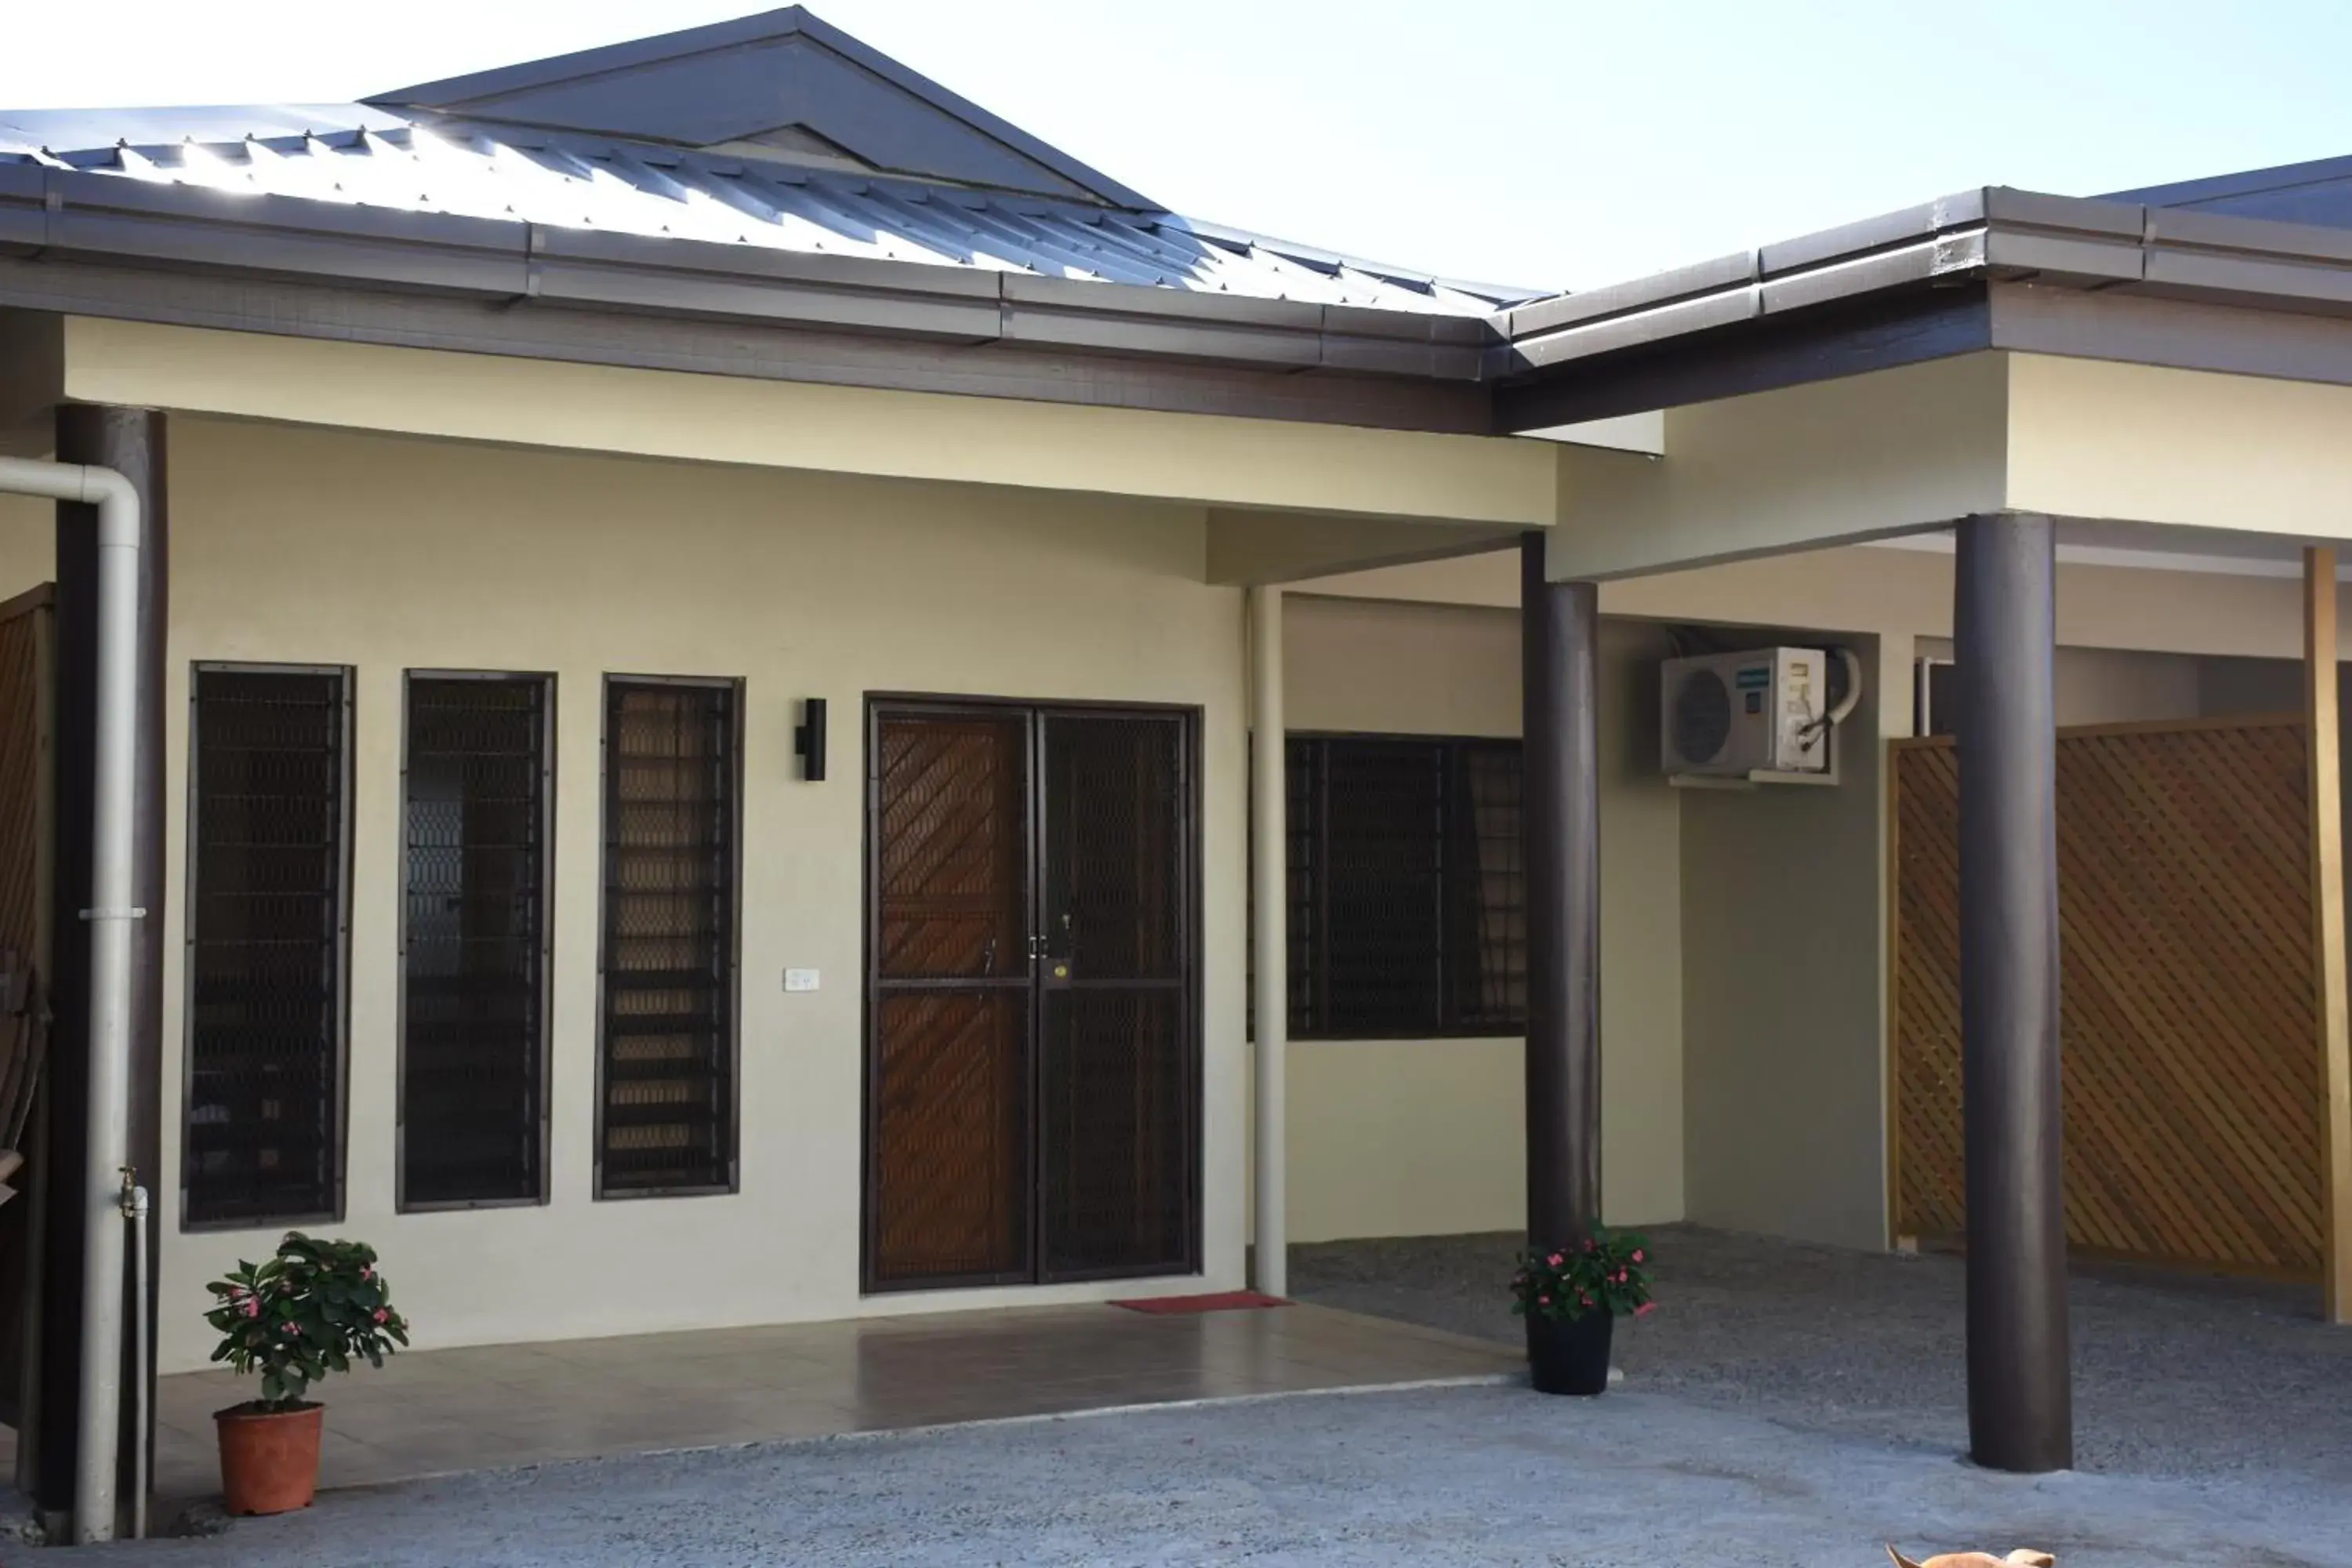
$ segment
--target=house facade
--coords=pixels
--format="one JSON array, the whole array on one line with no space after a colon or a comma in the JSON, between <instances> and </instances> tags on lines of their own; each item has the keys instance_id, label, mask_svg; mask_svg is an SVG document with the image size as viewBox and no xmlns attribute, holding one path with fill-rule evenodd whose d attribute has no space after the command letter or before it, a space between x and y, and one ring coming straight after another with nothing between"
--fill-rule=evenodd
<instances>
[{"instance_id":1,"label":"house facade","mask_svg":"<svg viewBox=\"0 0 2352 1568\"><path fill-rule=\"evenodd\" d=\"M484 1343L1281 1284L1284 1241L1687 1220L1859 1247L1903 1230L1890 1019L1900 965L1889 742L1929 730L1938 660L1979 668L1976 755L2032 810L2050 728L2333 710L2302 672L2321 590L2300 548L2352 534L2341 445L2352 345L2326 308L2346 261L2328 173L2085 201L1990 190L1615 289L1567 296L1438 279L1183 219L797 10L330 106L0 115L0 414L10 455L122 471L142 496L137 906L125 1148L152 1202L152 1375L204 1364L204 1283L293 1226L358 1235L379 1247L425 1345ZM27 1479L53 1507L73 1495L84 1223L90 990L80 951L96 566L84 507L0 495L0 600L47 639L44 815L24 846L17 952L42 972L55 1016L26 1224ZM1773 645L1853 658L1827 780L1695 779L1663 763L1666 659ZM2005 1234L2056 1245L2055 1096L2027 1089L1969 1123L2016 1167ZM1997 1058L2055 1075L2055 999L1979 945L1962 965L2014 1015ZM2029 916L2052 858L1998 814L1977 836L2022 868L1971 907ZM2002 1279L2025 1345L2063 1344L2046 1250ZM2315 1130L2343 1061L2320 1010L2307 1050ZM2313 1183L2352 1167L2352 1128L2313 1137Z\"/></svg>"}]
</instances>

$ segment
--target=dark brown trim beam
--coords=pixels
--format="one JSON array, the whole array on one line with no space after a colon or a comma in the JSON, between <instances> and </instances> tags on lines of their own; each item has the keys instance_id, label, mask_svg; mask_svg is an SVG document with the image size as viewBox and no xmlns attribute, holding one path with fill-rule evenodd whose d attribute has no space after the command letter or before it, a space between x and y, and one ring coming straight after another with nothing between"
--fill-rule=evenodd
<instances>
[{"instance_id":1,"label":"dark brown trim beam","mask_svg":"<svg viewBox=\"0 0 2352 1568\"><path fill-rule=\"evenodd\" d=\"M1942 288L1924 288L1672 338L1634 353L1564 364L1541 380L1504 385L1494 393L1497 432L1518 432L1686 405L1835 378L1994 347L1987 289L1972 279Z\"/></svg>"},{"instance_id":2,"label":"dark brown trim beam","mask_svg":"<svg viewBox=\"0 0 2352 1568\"><path fill-rule=\"evenodd\" d=\"M1015 349L1002 342L960 344L915 338L662 314L651 310L538 303L263 277L0 256L0 308L351 342L766 379L1454 433L1486 433L1491 428L1490 391L1484 385L1321 371L1279 371L1035 346Z\"/></svg>"}]
</instances>

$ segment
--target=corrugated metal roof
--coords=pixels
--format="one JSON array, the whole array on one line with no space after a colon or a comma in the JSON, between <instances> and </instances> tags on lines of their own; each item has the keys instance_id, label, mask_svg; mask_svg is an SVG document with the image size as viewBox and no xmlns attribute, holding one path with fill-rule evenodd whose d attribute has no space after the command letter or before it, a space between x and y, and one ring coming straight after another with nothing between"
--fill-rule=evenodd
<instances>
[{"instance_id":1,"label":"corrugated metal roof","mask_svg":"<svg viewBox=\"0 0 2352 1568\"><path fill-rule=\"evenodd\" d=\"M163 110L0 112L0 162L29 162L160 184L591 230L1173 289L1205 293L1448 315L1482 316L1538 292L1454 282L1181 217L828 168L776 159L727 155L424 114L409 117L355 103Z\"/></svg>"}]
</instances>

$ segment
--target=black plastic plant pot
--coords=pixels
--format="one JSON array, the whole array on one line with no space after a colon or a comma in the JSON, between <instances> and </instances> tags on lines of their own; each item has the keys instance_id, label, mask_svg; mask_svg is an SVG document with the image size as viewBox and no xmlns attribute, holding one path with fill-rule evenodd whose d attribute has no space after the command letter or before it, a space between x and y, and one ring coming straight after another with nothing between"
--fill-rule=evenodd
<instances>
[{"instance_id":1,"label":"black plastic plant pot","mask_svg":"<svg viewBox=\"0 0 2352 1568\"><path fill-rule=\"evenodd\" d=\"M1613 1315L1597 1309L1572 1321L1530 1314L1525 1320L1532 1385L1537 1391L1551 1394L1591 1396L1602 1394L1608 1387Z\"/></svg>"}]
</instances>

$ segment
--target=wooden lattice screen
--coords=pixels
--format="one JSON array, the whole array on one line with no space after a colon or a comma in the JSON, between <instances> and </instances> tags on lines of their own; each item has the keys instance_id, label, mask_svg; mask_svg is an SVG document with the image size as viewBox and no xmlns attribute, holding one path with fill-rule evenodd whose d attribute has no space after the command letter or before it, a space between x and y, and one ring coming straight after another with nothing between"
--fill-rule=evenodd
<instances>
[{"instance_id":1,"label":"wooden lattice screen","mask_svg":"<svg viewBox=\"0 0 2352 1568\"><path fill-rule=\"evenodd\" d=\"M45 918L39 823L45 794L44 689L51 595L43 588L0 604L0 949L15 953L21 963L38 956Z\"/></svg>"},{"instance_id":2,"label":"wooden lattice screen","mask_svg":"<svg viewBox=\"0 0 2352 1568\"><path fill-rule=\"evenodd\" d=\"M2103 1253L2315 1278L2324 1256L2320 1069L2315 1022L2305 736L2295 718L2242 718L2062 731L2057 748L2064 1169L2068 1237L2076 1247ZM1958 1237L1964 1226L1958 968L1958 762L1948 738L1897 742L1894 768L1894 1051L1896 1229L1923 1237Z\"/></svg>"}]
</instances>

